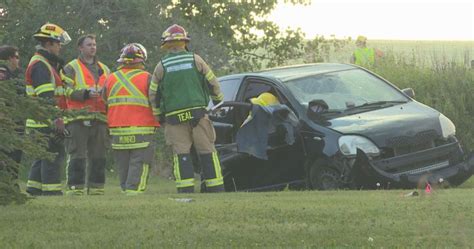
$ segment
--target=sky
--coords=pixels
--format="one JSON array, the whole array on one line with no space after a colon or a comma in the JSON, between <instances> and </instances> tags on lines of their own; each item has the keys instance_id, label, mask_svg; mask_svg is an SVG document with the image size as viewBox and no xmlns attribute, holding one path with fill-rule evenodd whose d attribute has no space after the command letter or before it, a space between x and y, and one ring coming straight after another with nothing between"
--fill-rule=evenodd
<instances>
[{"instance_id":1,"label":"sky","mask_svg":"<svg viewBox=\"0 0 474 249\"><path fill-rule=\"evenodd\" d=\"M407 40L465 40L474 41L474 0L342 0L313 0L310 6L285 4L280 2L269 18L276 23L283 29L300 27L306 34L308 38L312 38L316 35L322 35L326 37L333 35L339 38L345 38L349 37L355 38L360 34L372 39Z\"/></svg>"}]
</instances>

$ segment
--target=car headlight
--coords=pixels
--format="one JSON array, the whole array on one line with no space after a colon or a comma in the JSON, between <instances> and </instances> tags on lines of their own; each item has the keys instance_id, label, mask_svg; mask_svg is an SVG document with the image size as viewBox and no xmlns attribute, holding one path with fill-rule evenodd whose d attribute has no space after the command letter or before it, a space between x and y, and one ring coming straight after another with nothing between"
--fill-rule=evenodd
<instances>
[{"instance_id":1,"label":"car headlight","mask_svg":"<svg viewBox=\"0 0 474 249\"><path fill-rule=\"evenodd\" d=\"M342 154L347 155L356 155L357 153L357 149L361 150L368 155L378 155L381 153L380 152L376 145L373 143L368 139L360 136L351 135L347 135L345 136L341 136L338 141L339 145L339 148Z\"/></svg>"},{"instance_id":2,"label":"car headlight","mask_svg":"<svg viewBox=\"0 0 474 249\"><path fill-rule=\"evenodd\" d=\"M440 124L443 137L446 138L447 138L450 136L454 136L456 131L455 126L451 120L444 115L440 113L439 118Z\"/></svg>"}]
</instances>

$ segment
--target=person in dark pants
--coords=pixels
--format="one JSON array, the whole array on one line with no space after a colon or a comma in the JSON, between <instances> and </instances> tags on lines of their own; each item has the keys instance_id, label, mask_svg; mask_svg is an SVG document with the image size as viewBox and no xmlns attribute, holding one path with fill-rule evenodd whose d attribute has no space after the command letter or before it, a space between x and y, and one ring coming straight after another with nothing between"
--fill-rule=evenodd
<instances>
[{"instance_id":1,"label":"person in dark pants","mask_svg":"<svg viewBox=\"0 0 474 249\"><path fill-rule=\"evenodd\" d=\"M0 46L0 81L13 80L15 86L17 90L17 94L21 96L24 95L24 84L18 77L20 69L20 63L19 65L20 58L19 51L17 47L6 45L2 45L4 46ZM16 182L18 178L18 167L21 161L22 155L22 151L17 149L6 153L17 165L11 166L6 167L7 172L12 175L12 180L16 187L19 188L18 184ZM24 120L16 121L16 124L20 127L16 129L17 134L20 136L24 133Z\"/></svg>"},{"instance_id":2,"label":"person in dark pants","mask_svg":"<svg viewBox=\"0 0 474 249\"><path fill-rule=\"evenodd\" d=\"M79 37L77 44L79 51L79 56L67 64L61 72L62 79L64 80L66 87L67 108L70 115L65 121L67 130L72 134L65 139L65 146L67 154L67 195L83 195L86 186L88 195L104 195L106 154L106 148L109 144L106 115L106 106L100 95L106 79L110 72L109 68L98 60L96 54L96 36L91 34ZM88 178L86 182L86 165L88 165Z\"/></svg>"},{"instance_id":3,"label":"person in dark pants","mask_svg":"<svg viewBox=\"0 0 474 249\"><path fill-rule=\"evenodd\" d=\"M58 73L63 64L63 60L58 57L60 53L61 46L70 42L70 38L66 31L57 25L49 23L45 23L33 36L39 43L37 50L31 59L25 74L26 84L26 92L28 96L44 98L48 100L51 106L55 106L61 110L66 109L65 93L63 83ZM38 131L50 137L49 142L48 151L56 154L54 160L39 159L34 162L29 173L27 184L27 192L31 195L62 195L62 191L60 175L60 170L64 157L64 148L63 141L65 130L64 123L62 118L58 118L53 121L53 130L48 125L28 118L25 125L28 132Z\"/></svg>"}]
</instances>

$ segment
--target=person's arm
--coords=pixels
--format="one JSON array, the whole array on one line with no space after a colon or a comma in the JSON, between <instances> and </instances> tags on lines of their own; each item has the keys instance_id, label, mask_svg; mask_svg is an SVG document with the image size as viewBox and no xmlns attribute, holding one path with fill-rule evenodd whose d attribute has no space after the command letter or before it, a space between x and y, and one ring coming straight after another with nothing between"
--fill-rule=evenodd
<instances>
[{"instance_id":1,"label":"person's arm","mask_svg":"<svg viewBox=\"0 0 474 249\"><path fill-rule=\"evenodd\" d=\"M76 72L70 64L67 64L60 73L61 73L61 77L63 81L65 84L65 89L66 97L71 99L72 100L77 101L81 101L82 102L89 98L89 91L86 89L78 89L76 88L75 77Z\"/></svg>"},{"instance_id":2,"label":"person's arm","mask_svg":"<svg viewBox=\"0 0 474 249\"><path fill-rule=\"evenodd\" d=\"M161 92L159 88L159 84L163 77L164 68L163 68L161 61L156 67L152 75L150 84L149 86L148 95L151 106L153 110L153 115L157 117L159 119L158 117L161 113L160 105L161 97Z\"/></svg>"},{"instance_id":3,"label":"person's arm","mask_svg":"<svg viewBox=\"0 0 474 249\"><path fill-rule=\"evenodd\" d=\"M213 102L213 104L217 104L223 100L224 96L220 89L220 85L217 78L207 64L199 55L195 54L195 61L198 71L202 73L207 81L207 85L209 89L210 95Z\"/></svg>"},{"instance_id":4,"label":"person's arm","mask_svg":"<svg viewBox=\"0 0 474 249\"><path fill-rule=\"evenodd\" d=\"M54 95L55 85L54 85L51 73L46 65L42 62L37 62L39 63L34 64L32 68L31 75L32 85L34 93L38 96L42 98L48 98L54 101ZM54 102L50 102L53 104Z\"/></svg>"}]
</instances>

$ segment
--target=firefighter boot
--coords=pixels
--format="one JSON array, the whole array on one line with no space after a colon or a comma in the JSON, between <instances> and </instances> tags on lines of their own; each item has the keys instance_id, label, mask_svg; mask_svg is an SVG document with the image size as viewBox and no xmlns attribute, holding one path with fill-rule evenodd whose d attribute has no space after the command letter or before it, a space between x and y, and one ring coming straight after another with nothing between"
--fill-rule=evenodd
<instances>
[{"instance_id":1,"label":"firefighter boot","mask_svg":"<svg viewBox=\"0 0 474 249\"><path fill-rule=\"evenodd\" d=\"M67 168L67 189L66 194L70 196L77 195L83 195L84 193L85 170L86 164L86 159L71 159L68 161Z\"/></svg>"},{"instance_id":2,"label":"firefighter boot","mask_svg":"<svg viewBox=\"0 0 474 249\"><path fill-rule=\"evenodd\" d=\"M200 154L201 165L203 174L205 179L206 191L207 193L223 192L224 190L223 179L220 165L220 161L218 157L217 152L215 152L208 154Z\"/></svg>"},{"instance_id":3,"label":"firefighter boot","mask_svg":"<svg viewBox=\"0 0 474 249\"><path fill-rule=\"evenodd\" d=\"M177 193L194 193L194 174L192 160L190 154L175 154L173 157L174 175L176 180Z\"/></svg>"},{"instance_id":4,"label":"firefighter boot","mask_svg":"<svg viewBox=\"0 0 474 249\"><path fill-rule=\"evenodd\" d=\"M103 195L104 193L105 175L105 169L106 159L104 158L97 158L95 159L91 159L91 164L90 171L88 179L88 194L91 195Z\"/></svg>"}]
</instances>

